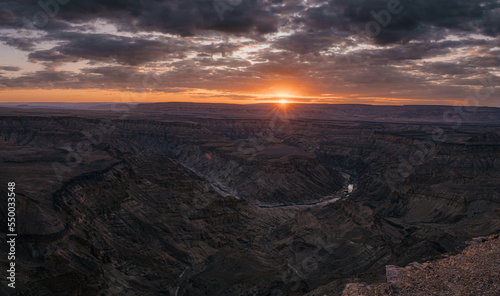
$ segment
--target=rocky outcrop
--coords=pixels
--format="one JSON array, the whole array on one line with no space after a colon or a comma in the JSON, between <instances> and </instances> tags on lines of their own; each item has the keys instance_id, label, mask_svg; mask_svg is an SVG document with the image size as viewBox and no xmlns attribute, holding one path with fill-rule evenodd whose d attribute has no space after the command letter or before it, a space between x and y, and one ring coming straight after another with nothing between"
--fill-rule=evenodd
<instances>
[{"instance_id":1,"label":"rocky outcrop","mask_svg":"<svg viewBox=\"0 0 500 296\"><path fill-rule=\"evenodd\" d=\"M380 284L348 283L341 296L374 296L389 295L414 296L441 295L445 296L466 295L476 295L487 296L500 295L500 240L498 234L487 237L478 237L467 243L469 246L461 253L449 255L443 254L440 259L422 263L414 262L404 267L399 267L391 265L386 266L386 283Z\"/></svg>"}]
</instances>

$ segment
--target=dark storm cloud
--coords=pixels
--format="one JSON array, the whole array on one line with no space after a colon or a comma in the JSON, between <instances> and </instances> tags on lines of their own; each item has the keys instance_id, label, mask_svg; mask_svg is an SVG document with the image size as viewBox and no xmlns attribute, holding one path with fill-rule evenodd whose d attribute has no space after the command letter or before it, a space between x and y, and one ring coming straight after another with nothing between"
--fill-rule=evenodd
<instances>
[{"instance_id":1,"label":"dark storm cloud","mask_svg":"<svg viewBox=\"0 0 500 296\"><path fill-rule=\"evenodd\" d=\"M50 35L45 38L48 40L65 40L66 43L55 47L50 50L37 51L29 54L30 61L72 61L80 59L87 59L92 61L105 62L115 62L120 64L135 65L157 60L161 60L169 56L183 57L183 53L187 50L180 42L173 40L169 42L104 34L60 33L56 35Z\"/></svg>"},{"instance_id":2,"label":"dark storm cloud","mask_svg":"<svg viewBox=\"0 0 500 296\"><path fill-rule=\"evenodd\" d=\"M38 5L36 1L26 0L19 1L6 1L5 6L0 13L7 21L3 26L20 26L22 22L20 16L30 19L37 25L36 18L32 17L39 11L46 11L50 16L51 12L57 19L73 23L87 22L98 18L107 20L128 31L152 31L177 34L183 36L190 36L201 30L216 30L225 32L246 33L253 31L260 33L267 33L277 31L277 17L268 11L262 1L252 0L182 0L160 1L104 0L70 1L65 5L58 4L54 0L40 1L45 4L49 3L58 5ZM43 26L43 30L59 29Z\"/></svg>"},{"instance_id":3,"label":"dark storm cloud","mask_svg":"<svg viewBox=\"0 0 500 296\"><path fill-rule=\"evenodd\" d=\"M4 28L13 27L17 25L17 19L15 14L13 11L9 10L4 7L5 8L0 8L0 20L1 20L0 24L0 28Z\"/></svg>"},{"instance_id":4,"label":"dark storm cloud","mask_svg":"<svg viewBox=\"0 0 500 296\"><path fill-rule=\"evenodd\" d=\"M374 39L377 43L385 44L422 36L434 27L482 33L495 37L498 33L500 22L500 14L498 10L500 3L496 0L473 1L459 0L423 0L419 1L401 0L351 0L307 1L309 5L316 3L318 6L305 6L303 1L245 0L170 0L158 1L106 0L70 1L66 4L59 4L54 0L41 0L39 5L37 1L27 0L4 1L4 6L0 11L1 27L21 27L24 23L22 19L32 20L37 12L44 11L51 15L50 21L41 29L48 30L63 30L71 24L85 23L97 19L103 19L115 24L122 29L130 32L151 31L178 34L182 36L189 36L203 30L212 30L235 33L264 33L277 32L279 24L301 23L306 26L305 31L310 30L314 31L334 28L334 31L353 34L351 30L354 26L364 30L367 23L376 20L375 12L384 20L383 10L388 11L388 3L394 3L399 13L390 13L390 22Z\"/></svg>"},{"instance_id":5,"label":"dark storm cloud","mask_svg":"<svg viewBox=\"0 0 500 296\"><path fill-rule=\"evenodd\" d=\"M319 7L308 8L299 19L311 30L323 30L334 27L340 30L350 30L354 27L364 31L368 23L378 20L381 29L379 33L373 36L376 43L383 44L405 41L430 33L440 35L442 31L432 29L437 28L482 33L492 36L497 36L500 22L499 1L495 0L476 1L454 0L424 0L420 1L400 0L334 0L323 4ZM388 7L388 3L395 3L392 11ZM375 32L374 25L370 29Z\"/></svg>"},{"instance_id":6,"label":"dark storm cloud","mask_svg":"<svg viewBox=\"0 0 500 296\"><path fill-rule=\"evenodd\" d=\"M441 29L452 29L462 31L482 33L495 37L498 32L500 24L499 1L495 0L476 1L454 0L424 0L420 1L400 0L352 0L308 1L308 5L315 4L320 6L305 6L303 1L247 0L175 0L153 1L106 0L70 1L66 4L57 4L56 0L40 1L44 6L30 0L6 1L4 8L0 11L0 15L4 20L2 27L19 27L24 23L21 19L29 19L38 12L44 11L54 16L42 29L51 31L67 29L71 25L83 24L98 19L103 19L118 26L121 30L132 32L151 31L176 34L183 36L192 36L204 30L212 30L237 34L264 34L277 31L279 27L297 28L302 23L301 31L316 35L327 34L339 37L347 37L357 34L352 28L364 30L368 23L387 19L388 25L381 28L372 41L379 44L385 44L409 40L423 36L427 38L431 35L439 37L444 33ZM293 50L300 50L299 40L295 45L290 44ZM397 13L388 8L391 2ZM302 38L306 44L311 39Z\"/></svg>"}]
</instances>

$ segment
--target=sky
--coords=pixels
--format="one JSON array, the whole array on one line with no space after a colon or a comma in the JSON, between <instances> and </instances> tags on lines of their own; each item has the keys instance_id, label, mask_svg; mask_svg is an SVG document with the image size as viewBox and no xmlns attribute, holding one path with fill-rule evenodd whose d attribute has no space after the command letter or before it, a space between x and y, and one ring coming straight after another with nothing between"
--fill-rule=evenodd
<instances>
[{"instance_id":1,"label":"sky","mask_svg":"<svg viewBox=\"0 0 500 296\"><path fill-rule=\"evenodd\" d=\"M175 101L237 103L252 103L281 101L319 103L356 103L400 105L418 104L429 105L479 105L500 107L500 89L494 89L500 82L500 0L334 0L330 1L308 0L95 0L0 0L0 102L150 102Z\"/></svg>"}]
</instances>

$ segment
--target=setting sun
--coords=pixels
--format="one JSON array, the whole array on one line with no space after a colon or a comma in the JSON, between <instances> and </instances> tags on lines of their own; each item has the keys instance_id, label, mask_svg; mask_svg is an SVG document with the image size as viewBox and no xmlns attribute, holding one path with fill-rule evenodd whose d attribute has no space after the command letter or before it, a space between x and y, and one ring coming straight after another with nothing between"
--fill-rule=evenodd
<instances>
[{"instance_id":1,"label":"setting sun","mask_svg":"<svg viewBox=\"0 0 500 296\"><path fill-rule=\"evenodd\" d=\"M278 102L281 104L286 104L287 102L287 100L283 99Z\"/></svg>"}]
</instances>

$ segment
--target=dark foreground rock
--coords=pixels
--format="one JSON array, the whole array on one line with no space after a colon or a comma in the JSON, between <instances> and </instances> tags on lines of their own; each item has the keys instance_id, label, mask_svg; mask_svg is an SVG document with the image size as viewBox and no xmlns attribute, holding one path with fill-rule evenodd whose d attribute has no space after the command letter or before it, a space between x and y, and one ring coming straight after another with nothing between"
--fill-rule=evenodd
<instances>
[{"instance_id":1,"label":"dark foreground rock","mask_svg":"<svg viewBox=\"0 0 500 296\"><path fill-rule=\"evenodd\" d=\"M500 295L500 240L498 235L473 239L465 250L455 255L442 254L444 258L422 263L415 262L404 267L386 266L386 272L387 282L382 284L375 284L371 285L360 283L353 283L347 284L341 296L379 296L386 295L419 296L437 295L450 296L466 295L489 296ZM327 293L311 293L307 295L335 295Z\"/></svg>"}]
</instances>

